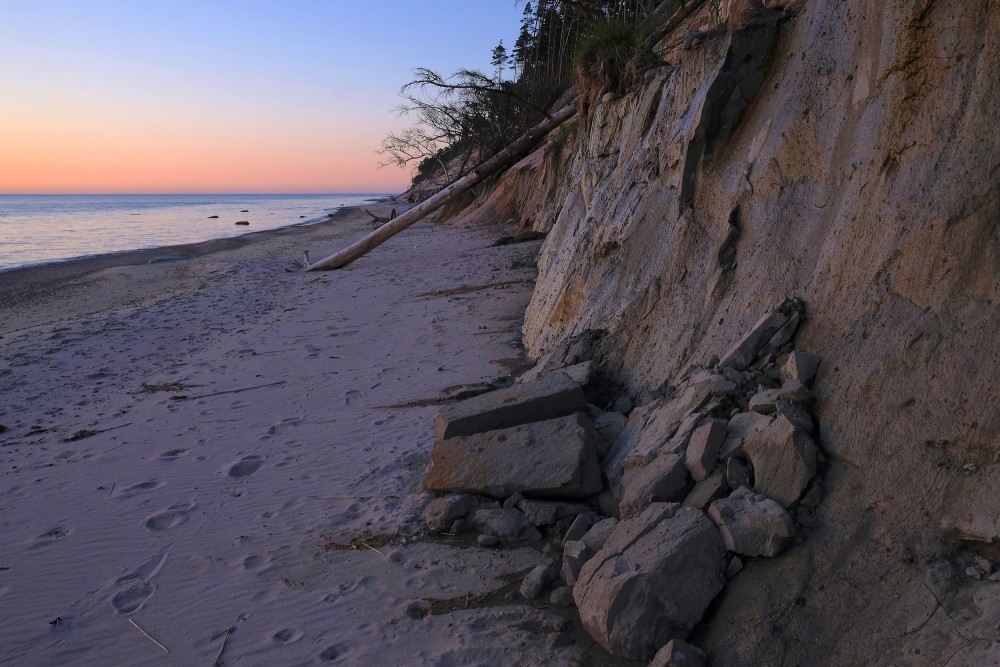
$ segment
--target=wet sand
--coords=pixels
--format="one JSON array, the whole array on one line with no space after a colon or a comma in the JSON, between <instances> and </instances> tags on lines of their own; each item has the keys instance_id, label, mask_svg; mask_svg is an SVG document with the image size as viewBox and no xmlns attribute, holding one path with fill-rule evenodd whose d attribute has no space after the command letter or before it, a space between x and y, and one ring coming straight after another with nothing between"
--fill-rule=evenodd
<instances>
[{"instance_id":1,"label":"wet sand","mask_svg":"<svg viewBox=\"0 0 1000 667\"><path fill-rule=\"evenodd\" d=\"M328 273L288 273L284 269L307 248L316 260L368 232L366 213L353 209L328 222L194 245L85 259L0 274L0 618L0 665L211 665L223 647L222 665L300 665L329 664L428 665L603 664L601 654L567 622L568 613L516 599L516 575L543 561L535 546L492 550L428 540L420 535L425 473L433 437L434 405L421 405L463 385L502 380L517 359L521 318L531 293L538 242L491 247L506 230L421 222L346 269ZM184 261L149 264L151 257L184 254Z\"/></svg>"}]
</instances>

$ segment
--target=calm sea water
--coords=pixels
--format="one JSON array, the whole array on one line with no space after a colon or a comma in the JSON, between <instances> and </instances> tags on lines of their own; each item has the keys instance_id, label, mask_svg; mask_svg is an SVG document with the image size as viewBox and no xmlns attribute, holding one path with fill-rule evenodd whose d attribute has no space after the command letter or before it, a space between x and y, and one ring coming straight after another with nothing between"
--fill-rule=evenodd
<instances>
[{"instance_id":1,"label":"calm sea water","mask_svg":"<svg viewBox=\"0 0 1000 667\"><path fill-rule=\"evenodd\" d=\"M346 194L342 195L0 195L0 271L28 265L101 254L232 237L251 232L318 221L340 207L361 204L378 196L369 194ZM236 221L248 221L250 226L237 226Z\"/></svg>"}]
</instances>

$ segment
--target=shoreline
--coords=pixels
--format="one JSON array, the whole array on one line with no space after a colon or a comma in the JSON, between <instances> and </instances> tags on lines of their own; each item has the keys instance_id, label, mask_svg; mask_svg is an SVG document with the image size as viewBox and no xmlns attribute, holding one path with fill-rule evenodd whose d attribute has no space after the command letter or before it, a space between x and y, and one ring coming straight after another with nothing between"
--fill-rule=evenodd
<instances>
[{"instance_id":1,"label":"shoreline","mask_svg":"<svg viewBox=\"0 0 1000 667\"><path fill-rule=\"evenodd\" d=\"M142 299L162 290L162 282L173 277L193 260L219 257L220 261L227 255L240 256L260 249L274 256L286 251L288 263L301 256L301 250L294 252L295 245L322 244L323 251L336 252L338 242L350 235L362 235L370 229L365 207L385 215L393 207L405 209L413 205L385 197L371 203L343 207L325 217L277 228L251 231L239 236L95 255L29 265L0 271L0 312L6 311L8 316L0 325L0 336L48 321L45 317L31 316L33 311L46 310L52 298L62 291L80 292L82 288L110 273L131 267L132 274L120 301ZM80 303L68 303L65 315L71 317L113 306L114 299L103 298L89 311ZM184 260L151 263L155 258L169 255L184 256Z\"/></svg>"}]
</instances>

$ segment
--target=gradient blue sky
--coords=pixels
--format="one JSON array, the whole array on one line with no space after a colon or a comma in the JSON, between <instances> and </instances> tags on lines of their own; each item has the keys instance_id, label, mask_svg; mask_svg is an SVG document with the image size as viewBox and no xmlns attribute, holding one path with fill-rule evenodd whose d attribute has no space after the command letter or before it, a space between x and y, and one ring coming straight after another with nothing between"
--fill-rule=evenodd
<instances>
[{"instance_id":1,"label":"gradient blue sky","mask_svg":"<svg viewBox=\"0 0 1000 667\"><path fill-rule=\"evenodd\" d=\"M0 193L104 192L390 192L404 189L410 171L378 167L380 158L375 152L386 133L409 124L392 111L401 102L396 93L419 65L450 73L461 67L489 68L490 51L501 38L510 46L517 32L521 11L513 0L436 0L432 2L316 0L275 1L149 0L0 0L0 185Z\"/></svg>"}]
</instances>

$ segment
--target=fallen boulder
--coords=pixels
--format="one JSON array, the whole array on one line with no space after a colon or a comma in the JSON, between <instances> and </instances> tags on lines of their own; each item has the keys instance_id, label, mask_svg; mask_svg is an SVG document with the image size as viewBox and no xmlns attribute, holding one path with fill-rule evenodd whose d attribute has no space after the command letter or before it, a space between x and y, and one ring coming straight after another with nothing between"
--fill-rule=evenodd
<instances>
[{"instance_id":1,"label":"fallen boulder","mask_svg":"<svg viewBox=\"0 0 1000 667\"><path fill-rule=\"evenodd\" d=\"M789 340L799 322L802 304L794 299L787 299L772 311L761 318L746 335L724 354L718 364L720 368L731 367L737 370L745 370L762 351L776 349Z\"/></svg>"},{"instance_id":2,"label":"fallen boulder","mask_svg":"<svg viewBox=\"0 0 1000 667\"><path fill-rule=\"evenodd\" d=\"M816 472L817 448L810 436L783 416L779 416L766 428L753 435L744 445L744 453L751 462L754 472L754 489L775 500L785 509L796 502Z\"/></svg>"},{"instance_id":3,"label":"fallen boulder","mask_svg":"<svg viewBox=\"0 0 1000 667\"><path fill-rule=\"evenodd\" d=\"M819 357L804 351L796 350L791 352L781 369L782 378L795 380L803 385L807 386L811 385L816 373L820 361Z\"/></svg>"},{"instance_id":4,"label":"fallen boulder","mask_svg":"<svg viewBox=\"0 0 1000 667\"><path fill-rule=\"evenodd\" d=\"M578 383L563 372L553 372L542 376L532 382L518 384L443 406L435 419L436 436L440 440L459 436L475 434L563 416L586 409L587 403L583 391Z\"/></svg>"},{"instance_id":5,"label":"fallen boulder","mask_svg":"<svg viewBox=\"0 0 1000 667\"><path fill-rule=\"evenodd\" d=\"M686 638L725 583L722 576L724 548L718 531L704 513L698 510L659 503L651 506L637 516L619 523L602 549L583 566L573 592L584 627L592 637L615 655L637 660L648 660L670 640Z\"/></svg>"},{"instance_id":6,"label":"fallen boulder","mask_svg":"<svg viewBox=\"0 0 1000 667\"><path fill-rule=\"evenodd\" d=\"M685 460L686 467L696 481L701 481L708 477L715 465L727 434L727 420L719 419L712 419L699 426L692 432L686 449Z\"/></svg>"},{"instance_id":7,"label":"fallen boulder","mask_svg":"<svg viewBox=\"0 0 1000 667\"><path fill-rule=\"evenodd\" d=\"M727 498L713 502L708 510L708 515L718 526L726 549L745 556L762 556L773 557L782 552L791 542L795 534L794 524L791 518L778 503L745 487L740 487Z\"/></svg>"},{"instance_id":8,"label":"fallen boulder","mask_svg":"<svg viewBox=\"0 0 1000 667\"><path fill-rule=\"evenodd\" d=\"M481 505L482 499L470 494L453 494L433 499L425 509L423 514L424 520L430 533L439 533L447 531L457 520L464 518Z\"/></svg>"},{"instance_id":9,"label":"fallen boulder","mask_svg":"<svg viewBox=\"0 0 1000 667\"><path fill-rule=\"evenodd\" d=\"M595 434L589 419L581 413L569 416L472 435L437 440L432 451L427 487L433 492L474 492L504 498L520 492L530 496L547 497L584 498L598 493L603 487L595 450Z\"/></svg>"},{"instance_id":10,"label":"fallen boulder","mask_svg":"<svg viewBox=\"0 0 1000 667\"><path fill-rule=\"evenodd\" d=\"M689 484L689 477L683 453L663 453L647 464L626 469L622 475L622 496L619 502L619 513L621 518L627 518L640 512L652 503L661 502L679 502L685 497Z\"/></svg>"}]
</instances>

